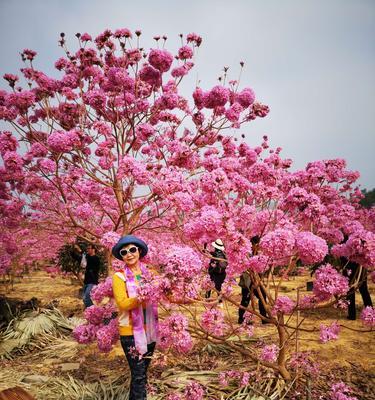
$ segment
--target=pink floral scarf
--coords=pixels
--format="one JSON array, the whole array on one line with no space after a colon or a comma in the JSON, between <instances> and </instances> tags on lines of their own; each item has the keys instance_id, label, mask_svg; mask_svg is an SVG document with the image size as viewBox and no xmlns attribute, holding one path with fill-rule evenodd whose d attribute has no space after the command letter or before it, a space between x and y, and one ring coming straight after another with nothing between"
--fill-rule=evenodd
<instances>
[{"instance_id":1,"label":"pink floral scarf","mask_svg":"<svg viewBox=\"0 0 375 400\"><path fill-rule=\"evenodd\" d=\"M157 304L153 303L147 303L146 308L146 322L144 319L144 314L142 305L130 311L131 313L135 345L140 355L147 353L147 344L158 341L158 313ZM126 286L129 297L137 297L137 286L135 281L135 277L130 268L126 267L125 266ZM140 263L140 266L143 276L147 276L149 272L144 264ZM146 330L144 329L144 325L146 325Z\"/></svg>"}]
</instances>

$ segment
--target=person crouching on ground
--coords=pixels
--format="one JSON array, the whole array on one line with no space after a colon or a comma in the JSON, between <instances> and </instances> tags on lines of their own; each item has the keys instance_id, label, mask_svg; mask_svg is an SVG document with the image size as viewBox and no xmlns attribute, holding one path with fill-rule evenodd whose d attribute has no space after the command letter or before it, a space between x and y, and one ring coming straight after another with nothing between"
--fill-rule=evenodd
<instances>
[{"instance_id":1,"label":"person crouching on ground","mask_svg":"<svg viewBox=\"0 0 375 400\"><path fill-rule=\"evenodd\" d=\"M146 386L147 384L147 371L156 345L157 337L157 304L145 304L140 302L137 297L137 287L142 283L142 277L148 273L147 267L140 261L148 252L147 244L142 240L132 235L128 235L121 238L118 242L112 249L112 255L125 263L123 271L115 273L113 277L113 290L114 296L119 312L119 325L120 341L128 362L131 373L131 378L129 400L143 400L147 398Z\"/></svg>"}]
</instances>

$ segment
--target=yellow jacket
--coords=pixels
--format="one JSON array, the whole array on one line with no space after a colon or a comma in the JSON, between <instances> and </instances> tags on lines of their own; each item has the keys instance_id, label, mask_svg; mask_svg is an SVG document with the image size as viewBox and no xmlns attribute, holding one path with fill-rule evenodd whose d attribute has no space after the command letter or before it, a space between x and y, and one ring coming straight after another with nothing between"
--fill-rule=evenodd
<instances>
[{"instance_id":1,"label":"yellow jacket","mask_svg":"<svg viewBox=\"0 0 375 400\"><path fill-rule=\"evenodd\" d=\"M133 328L130 310L139 307L141 304L136 297L129 297L127 292L126 285L126 279L125 275L121 272L116 272L113 277L113 292L114 296L119 312L119 332L121 336L133 335ZM139 279L134 279L137 285L139 283Z\"/></svg>"}]
</instances>

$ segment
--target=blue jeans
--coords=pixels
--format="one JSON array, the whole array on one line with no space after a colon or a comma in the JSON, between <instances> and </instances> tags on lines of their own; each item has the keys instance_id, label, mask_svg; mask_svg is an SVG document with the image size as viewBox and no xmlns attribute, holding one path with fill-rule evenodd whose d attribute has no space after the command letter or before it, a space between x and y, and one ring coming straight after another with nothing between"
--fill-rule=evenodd
<instances>
[{"instance_id":1,"label":"blue jeans","mask_svg":"<svg viewBox=\"0 0 375 400\"><path fill-rule=\"evenodd\" d=\"M94 284L85 284L83 288L83 300L85 307L85 308L89 307L93 305L93 303L90 296L90 293L94 286L97 286Z\"/></svg>"},{"instance_id":2,"label":"blue jeans","mask_svg":"<svg viewBox=\"0 0 375 400\"><path fill-rule=\"evenodd\" d=\"M131 374L131 380L129 394L129 400L147 400L147 393L146 389L147 381L147 370L151 361L151 357L154 351L156 343L154 342L147 345L148 351L144 354L142 359L132 356L131 350L135 348L135 343L134 336L121 336L120 338L122 347L126 356L129 366Z\"/></svg>"}]
</instances>

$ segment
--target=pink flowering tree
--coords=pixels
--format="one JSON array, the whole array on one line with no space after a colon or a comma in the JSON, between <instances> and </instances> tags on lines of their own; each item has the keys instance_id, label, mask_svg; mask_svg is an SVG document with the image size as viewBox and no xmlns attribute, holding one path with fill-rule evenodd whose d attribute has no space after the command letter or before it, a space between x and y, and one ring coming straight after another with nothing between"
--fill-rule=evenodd
<instances>
[{"instance_id":1,"label":"pink flowering tree","mask_svg":"<svg viewBox=\"0 0 375 400\"><path fill-rule=\"evenodd\" d=\"M189 351L194 345L192 338L227 343L236 351L257 361L289 380L290 338L299 327L290 317L298 311L330 306L345 296L349 288L349 280L325 260L328 254L358 262L366 268L375 264L374 212L359 207L360 193L354 186L359 174L347 170L343 159L310 162L304 170L290 172L291 160L280 157L281 149L269 149L267 137L255 148L237 140L236 132L252 120L266 116L269 108L257 101L254 91L250 87L241 88L238 81L226 81L226 72L214 88L195 87L189 97L182 96L179 89L181 82L194 66L194 56L202 40L196 33L181 37L181 47L172 53L164 48L166 38L155 38L156 46L146 52L141 46L141 32L121 29L114 32L107 30L94 39L88 34L77 34L79 49L73 52L67 49L64 33L58 42L66 54L56 62L57 76L51 77L36 68L36 52L24 49L22 75L5 74L11 90L0 92L0 117L10 128L0 133L0 151L3 161L1 180L1 210L14 209L13 214L35 224L45 235L40 248L46 248L52 236L60 245L79 237L109 250L122 234L140 235L151 246L147 262L158 270L159 275L147 277L138 296L166 304L173 302L181 305L171 307L169 314L161 324L161 347L182 353ZM225 243L228 260L227 279L223 288L223 299L239 307L236 278L246 272L266 311L266 317L259 313L252 295L243 325L235 325L214 300L204 299L204 292L210 285L207 276L208 255L204 246L218 238ZM112 302L102 301L111 296L111 282L109 278L92 293L96 305L86 310L87 323L76 330L76 335L83 344L97 339L101 350L108 351L117 339L116 320L110 320L114 310ZM321 264L316 273L313 295L295 300L279 292L282 282L295 272L300 264L308 266ZM240 340L243 335L254 335L251 321L258 317L273 326L278 339L261 349L246 347ZM324 340L337 336L337 326L322 329ZM363 315L367 325L372 327L373 311L372 307ZM1 252L6 256L18 253L7 246ZM198 314L192 310L191 302L204 309ZM226 340L234 335L240 339L238 343ZM256 237L259 243L255 248L250 241ZM8 235L14 229L8 221Z\"/></svg>"}]
</instances>

